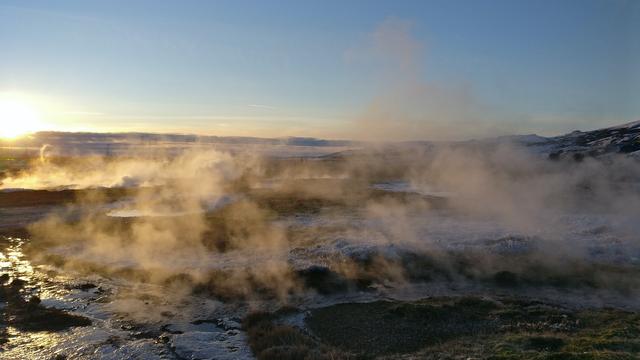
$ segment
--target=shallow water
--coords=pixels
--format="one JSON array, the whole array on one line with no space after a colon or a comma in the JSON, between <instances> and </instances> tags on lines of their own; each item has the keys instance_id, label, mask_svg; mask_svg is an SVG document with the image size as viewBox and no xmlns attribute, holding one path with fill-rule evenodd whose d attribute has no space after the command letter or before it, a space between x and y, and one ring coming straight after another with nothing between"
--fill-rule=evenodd
<instances>
[{"instance_id":1,"label":"shallow water","mask_svg":"<svg viewBox=\"0 0 640 360\"><path fill-rule=\"evenodd\" d=\"M76 327L61 331L22 331L14 327L5 327L8 341L0 347L0 359L50 359L59 354L71 359L120 359L124 358L155 359L239 359L252 357L238 322L221 316L233 314L219 302L196 297L182 298L177 302L167 298L167 294L160 287L106 278L94 275L89 277L44 265L33 265L23 251L23 247L28 240L17 238L6 238L0 257L1 272L9 276L8 282L18 279L26 282L21 294L26 298L34 295L39 296L44 306L59 309L89 318L92 322L92 326Z\"/></svg>"}]
</instances>

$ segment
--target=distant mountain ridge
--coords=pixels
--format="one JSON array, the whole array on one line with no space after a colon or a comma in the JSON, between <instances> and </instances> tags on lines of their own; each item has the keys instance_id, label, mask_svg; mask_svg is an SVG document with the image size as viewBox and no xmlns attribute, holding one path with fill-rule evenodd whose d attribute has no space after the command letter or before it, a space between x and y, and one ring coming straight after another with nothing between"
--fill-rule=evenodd
<instances>
[{"instance_id":1,"label":"distant mountain ridge","mask_svg":"<svg viewBox=\"0 0 640 360\"><path fill-rule=\"evenodd\" d=\"M589 131L574 131L564 135L553 137L541 137L534 134L535 138L529 137L518 140L516 136L514 140L527 146L536 147L548 153L550 158L555 159L570 156L576 159L580 159L586 156L595 157L613 153L624 154L628 154L632 156L640 156L640 120L620 125Z\"/></svg>"},{"instance_id":2,"label":"distant mountain ridge","mask_svg":"<svg viewBox=\"0 0 640 360\"><path fill-rule=\"evenodd\" d=\"M154 146L181 147L204 145L221 145L238 147L249 146L279 146L317 148L354 148L362 146L365 142L346 140L329 140L306 137L261 138L255 137L185 135L181 134L127 133L54 132L46 131L36 133L23 139L4 143L0 140L0 145L38 148L46 144L62 148L72 148L108 154L112 152L115 154L136 147ZM494 144L507 142L525 146L533 151L547 156L552 159L571 157L577 160L587 157L596 157L609 154L626 154L640 158L640 120L624 124L588 131L575 131L562 135L551 137L545 137L534 134L502 136L488 139L451 142L418 141L395 143L387 143L389 150L401 144L430 146L451 144L457 146L490 146ZM335 150L340 154L345 155L345 151Z\"/></svg>"},{"instance_id":3,"label":"distant mountain ridge","mask_svg":"<svg viewBox=\"0 0 640 360\"><path fill-rule=\"evenodd\" d=\"M257 137L221 136L196 135L184 134L162 134L137 132L129 133L108 133L43 131L32 134L29 138L18 141L22 144L29 143L134 143L138 144L151 143L191 143L212 144L216 143L225 144L253 144L276 145L303 146L349 146L353 141L345 140L328 140L306 137L261 138Z\"/></svg>"}]
</instances>

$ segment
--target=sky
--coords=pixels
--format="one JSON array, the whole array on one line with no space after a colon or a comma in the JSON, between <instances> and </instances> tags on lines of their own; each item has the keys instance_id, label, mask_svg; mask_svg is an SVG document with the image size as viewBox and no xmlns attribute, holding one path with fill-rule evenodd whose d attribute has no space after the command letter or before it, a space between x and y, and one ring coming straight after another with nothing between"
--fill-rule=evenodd
<instances>
[{"instance_id":1,"label":"sky","mask_svg":"<svg viewBox=\"0 0 640 360\"><path fill-rule=\"evenodd\" d=\"M359 1L355 0L185 1L136 0L80 1L0 0L0 98L17 99L36 110L44 129L68 131L146 131L270 137L305 136L332 138L379 138L393 140L432 140L480 137L496 133L534 133L549 135L577 129L587 130L640 119L640 0L525 0Z\"/></svg>"}]
</instances>

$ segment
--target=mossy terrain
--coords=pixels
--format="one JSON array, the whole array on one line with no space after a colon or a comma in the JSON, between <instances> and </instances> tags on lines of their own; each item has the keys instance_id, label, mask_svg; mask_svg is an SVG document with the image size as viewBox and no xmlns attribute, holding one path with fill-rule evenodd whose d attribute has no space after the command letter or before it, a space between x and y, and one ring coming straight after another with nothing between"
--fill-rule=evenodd
<instances>
[{"instance_id":1,"label":"mossy terrain","mask_svg":"<svg viewBox=\"0 0 640 360\"><path fill-rule=\"evenodd\" d=\"M306 330L285 324L283 312L250 314L244 321L252 349L259 359L325 359L361 358L370 359L464 359L468 358L493 359L640 359L640 313L612 309L588 309L576 310L542 302L509 298L487 299L472 297L434 298L411 302L391 301L339 304L311 310L306 318Z\"/></svg>"},{"instance_id":2,"label":"mossy terrain","mask_svg":"<svg viewBox=\"0 0 640 360\"><path fill-rule=\"evenodd\" d=\"M279 318L298 311L294 309L284 308L274 313L260 312L251 313L244 318L242 325L248 336L248 341L252 351L259 360L294 360L298 359L313 360L356 359L365 358L331 346L327 346L295 327L278 322Z\"/></svg>"}]
</instances>

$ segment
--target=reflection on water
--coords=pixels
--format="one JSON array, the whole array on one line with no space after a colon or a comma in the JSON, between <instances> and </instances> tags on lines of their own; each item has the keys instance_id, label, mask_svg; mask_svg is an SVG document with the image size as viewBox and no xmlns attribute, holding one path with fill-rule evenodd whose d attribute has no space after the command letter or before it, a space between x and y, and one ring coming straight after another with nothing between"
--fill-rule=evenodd
<instances>
[{"instance_id":1,"label":"reflection on water","mask_svg":"<svg viewBox=\"0 0 640 360\"><path fill-rule=\"evenodd\" d=\"M111 210L105 214L110 217L123 218L154 217L176 217L201 214L219 209L237 200L235 196L220 196L201 202L201 208L187 211L176 209L169 206L158 208L159 209L149 208L141 209L135 208L135 204L127 203L123 203L124 206Z\"/></svg>"},{"instance_id":2,"label":"reflection on water","mask_svg":"<svg viewBox=\"0 0 640 360\"><path fill-rule=\"evenodd\" d=\"M135 282L106 278L96 274L84 274L31 262L32 251L28 246L29 240L17 238L0 237L0 283L0 359L30 359L38 360L67 359L176 359L189 358L250 359L251 354L239 325L231 325L227 317L228 311L215 301L196 297L178 298L172 301L164 288ZM32 315L24 316L25 312L33 314L31 306L40 307L57 316L57 321L47 317L37 330L32 327ZM91 320L91 325L70 325L58 330L53 329L64 314L78 315ZM33 298L37 298L36 305L30 305Z\"/></svg>"},{"instance_id":3,"label":"reflection on water","mask_svg":"<svg viewBox=\"0 0 640 360\"><path fill-rule=\"evenodd\" d=\"M23 331L13 326L8 325L10 313L6 311L9 304L9 290L12 284L21 284L19 295L26 300L35 295L39 297L45 296L53 297L59 294L60 289L56 289L53 281L49 279L47 274L39 271L31 263L23 250L28 240L12 237L1 237L0 242L0 268L2 279L3 290L1 295L2 317L0 321L2 336L0 347L0 358L15 359L48 359L52 357L51 347L60 342L64 335L58 333L46 331Z\"/></svg>"},{"instance_id":4,"label":"reflection on water","mask_svg":"<svg viewBox=\"0 0 640 360\"><path fill-rule=\"evenodd\" d=\"M3 350L0 354L0 358L6 357L8 359L55 359L55 354L50 349L61 342L65 336L61 334L50 332L22 332L9 326L8 331L9 341Z\"/></svg>"},{"instance_id":5,"label":"reflection on water","mask_svg":"<svg viewBox=\"0 0 640 360\"><path fill-rule=\"evenodd\" d=\"M28 281L33 274L34 270L30 262L26 258L22 250L25 240L18 238L11 238L7 238L7 246L0 251L0 268L3 274L7 274L10 278L10 280L17 279Z\"/></svg>"}]
</instances>

